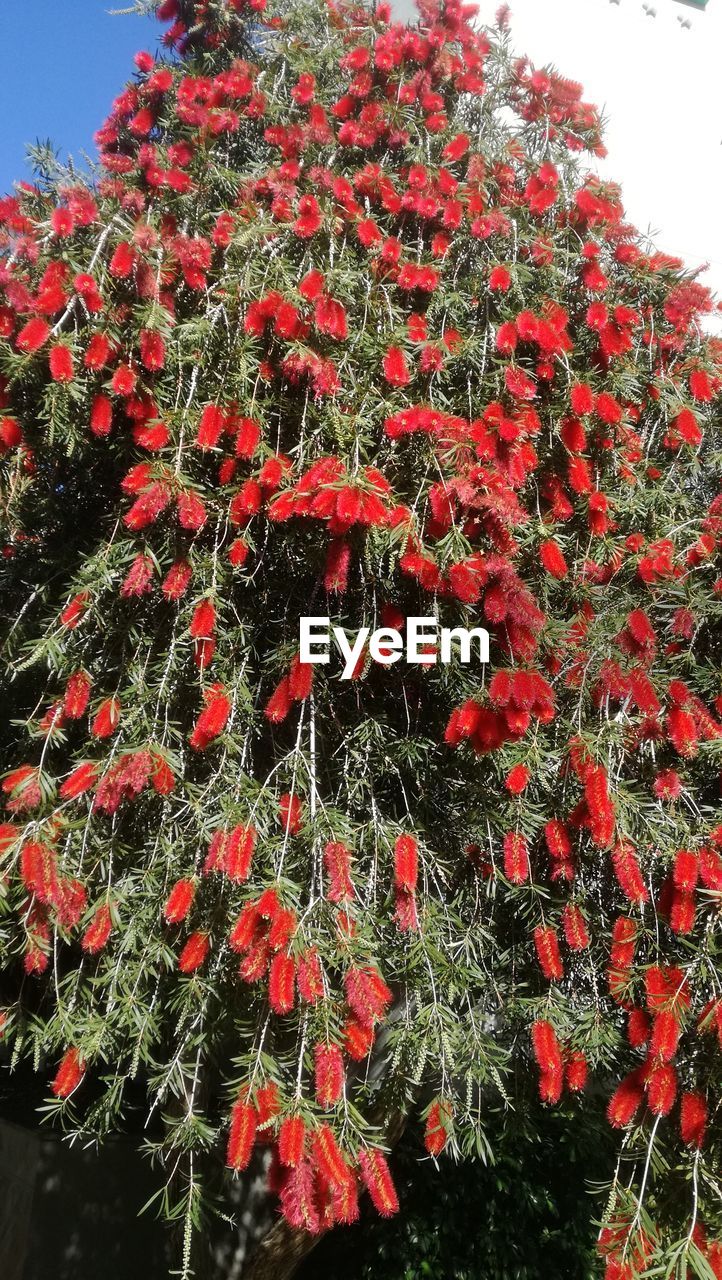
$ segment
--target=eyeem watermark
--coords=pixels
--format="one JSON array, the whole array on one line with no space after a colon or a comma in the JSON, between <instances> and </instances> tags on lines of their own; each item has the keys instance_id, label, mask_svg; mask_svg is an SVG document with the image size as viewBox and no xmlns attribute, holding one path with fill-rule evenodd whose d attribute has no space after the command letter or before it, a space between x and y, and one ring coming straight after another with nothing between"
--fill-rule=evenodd
<instances>
[{"instance_id":1,"label":"eyeem watermark","mask_svg":"<svg viewBox=\"0 0 722 1280\"><path fill-rule=\"evenodd\" d=\"M329 664L332 639L343 658L344 664L341 679L350 679L366 646L373 661L390 666L404 658L407 663L422 665L448 664L455 660L468 665L472 659L472 646L477 645L479 663L489 663L489 634L486 629L442 628L435 617L410 617L406 618L405 637L398 629L387 627L371 631L369 627L361 627L352 640L343 627L331 627L329 617L321 616L300 617L299 662L306 664Z\"/></svg>"}]
</instances>

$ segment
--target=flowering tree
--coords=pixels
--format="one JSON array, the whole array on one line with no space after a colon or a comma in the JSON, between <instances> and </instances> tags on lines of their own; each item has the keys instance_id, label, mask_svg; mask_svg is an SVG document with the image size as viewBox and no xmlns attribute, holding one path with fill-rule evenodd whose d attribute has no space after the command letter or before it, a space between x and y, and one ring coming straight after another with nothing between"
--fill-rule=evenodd
<instances>
[{"instance_id":1,"label":"flowering tree","mask_svg":"<svg viewBox=\"0 0 722 1280\"><path fill-rule=\"evenodd\" d=\"M622 1144L599 1247L609 1280L628 1280L663 1262L678 1274L722 1275L719 1095L722 993L719 974L722 832L719 815L722 507L713 411L722 383L719 346L700 332L709 292L625 223L619 190L589 174L579 155L603 155L598 115L572 82L512 58L503 10L493 31L481 31L458 0L423 0L417 27L392 24L388 10L314 0L163 0L165 57L138 54L136 73L97 135L101 170L92 187L71 175L43 179L1 202L0 371L6 633L1 915L3 1038L11 1065L26 1057L48 1076L58 1122L86 1138L118 1129L143 1096L151 1145L166 1171L168 1210L184 1224L184 1275L214 1167L263 1173L277 1210L245 1274L287 1276L321 1231L355 1218L364 1187L381 1215L398 1209L387 1154L406 1123L422 1121L429 1155L483 1151L489 1110L572 1096L582 1125L588 1078L609 1095L608 1117ZM493 663L394 665L363 650L351 679L299 660L299 617L317 613L352 631L432 614L447 625L489 628Z\"/></svg>"}]
</instances>

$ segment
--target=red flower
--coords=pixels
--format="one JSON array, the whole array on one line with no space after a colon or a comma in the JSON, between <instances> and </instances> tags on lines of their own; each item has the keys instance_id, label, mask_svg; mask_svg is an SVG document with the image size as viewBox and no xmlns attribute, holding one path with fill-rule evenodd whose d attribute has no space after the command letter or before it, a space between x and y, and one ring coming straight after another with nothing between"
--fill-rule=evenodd
<instances>
[{"instance_id":1,"label":"red flower","mask_svg":"<svg viewBox=\"0 0 722 1280\"><path fill-rule=\"evenodd\" d=\"M329 882L327 897L332 902L342 902L350 900L354 897L354 889L350 874L352 853L344 843L335 841L327 843L324 849L324 866Z\"/></svg>"},{"instance_id":2,"label":"red flower","mask_svg":"<svg viewBox=\"0 0 722 1280\"><path fill-rule=\"evenodd\" d=\"M22 328L17 337L16 344L18 350L26 354L33 354L43 346L50 336L50 325L40 318L33 318Z\"/></svg>"},{"instance_id":3,"label":"red flower","mask_svg":"<svg viewBox=\"0 0 722 1280\"><path fill-rule=\"evenodd\" d=\"M293 1115L286 1118L282 1123L279 1131L278 1144L278 1154L281 1164L287 1167L296 1168L303 1158L306 1136L306 1127L303 1118L298 1115Z\"/></svg>"},{"instance_id":4,"label":"red flower","mask_svg":"<svg viewBox=\"0 0 722 1280\"><path fill-rule=\"evenodd\" d=\"M436 1100L431 1105L427 1114L424 1137L424 1144L428 1153L436 1158L441 1154L447 1144L452 1116L451 1104L444 1100Z\"/></svg>"},{"instance_id":5,"label":"red flower","mask_svg":"<svg viewBox=\"0 0 722 1280\"><path fill-rule=\"evenodd\" d=\"M512 279L511 274L507 267L501 265L497 265L492 268L489 278L489 289L493 292L507 292L511 285Z\"/></svg>"},{"instance_id":6,"label":"red flower","mask_svg":"<svg viewBox=\"0 0 722 1280\"><path fill-rule=\"evenodd\" d=\"M503 844L504 866L504 872L508 880L513 884L521 884L530 879L531 873L528 846L525 838L520 832L510 832L505 835Z\"/></svg>"},{"instance_id":7,"label":"red flower","mask_svg":"<svg viewBox=\"0 0 722 1280\"><path fill-rule=\"evenodd\" d=\"M88 954L97 954L105 947L111 932L112 924L110 908L108 904L104 903L99 906L95 912L81 939L81 948Z\"/></svg>"},{"instance_id":8,"label":"red flower","mask_svg":"<svg viewBox=\"0 0 722 1280\"><path fill-rule=\"evenodd\" d=\"M79 671L70 677L67 684L63 702L63 713L69 719L76 720L82 718L87 708L90 696L91 684L90 677L83 671Z\"/></svg>"},{"instance_id":9,"label":"red flower","mask_svg":"<svg viewBox=\"0 0 722 1280\"><path fill-rule=\"evenodd\" d=\"M257 1118L255 1109L247 1100L246 1093L244 1089L232 1109L226 1157L226 1166L239 1172L247 1168L250 1161L256 1137Z\"/></svg>"},{"instance_id":10,"label":"red flower","mask_svg":"<svg viewBox=\"0 0 722 1280\"><path fill-rule=\"evenodd\" d=\"M178 960L178 969L185 974L193 973L205 962L210 950L210 942L207 934L202 932L195 932L190 935L183 948Z\"/></svg>"},{"instance_id":11,"label":"red flower","mask_svg":"<svg viewBox=\"0 0 722 1280\"><path fill-rule=\"evenodd\" d=\"M120 704L118 698L109 698L103 701L97 711L91 727L91 733L93 737L101 739L111 736L115 732L120 720Z\"/></svg>"},{"instance_id":12,"label":"red flower","mask_svg":"<svg viewBox=\"0 0 722 1280\"><path fill-rule=\"evenodd\" d=\"M594 407L594 394L591 387L585 383L580 383L572 387L570 393L570 401L573 413L581 417L590 414Z\"/></svg>"},{"instance_id":13,"label":"red flower","mask_svg":"<svg viewBox=\"0 0 722 1280\"><path fill-rule=\"evenodd\" d=\"M555 1031L551 1023L545 1020L536 1020L532 1027L532 1045L537 1064L542 1072L549 1075L556 1074L561 1075L562 1067L562 1059L561 1052Z\"/></svg>"},{"instance_id":14,"label":"red flower","mask_svg":"<svg viewBox=\"0 0 722 1280\"><path fill-rule=\"evenodd\" d=\"M85 1073L86 1066L77 1049L71 1048L66 1051L59 1065L52 1086L52 1091L55 1096L62 1099L71 1095L80 1084Z\"/></svg>"},{"instance_id":15,"label":"red flower","mask_svg":"<svg viewBox=\"0 0 722 1280\"><path fill-rule=\"evenodd\" d=\"M562 915L564 933L568 946L573 950L584 950L589 946L590 940L586 921L579 907L572 903L566 903Z\"/></svg>"},{"instance_id":16,"label":"red flower","mask_svg":"<svg viewBox=\"0 0 722 1280\"><path fill-rule=\"evenodd\" d=\"M93 398L91 407L90 430L96 436L101 438L109 434L112 426L113 408L112 401L105 395L100 393Z\"/></svg>"},{"instance_id":17,"label":"red flower","mask_svg":"<svg viewBox=\"0 0 722 1280\"><path fill-rule=\"evenodd\" d=\"M291 835L297 835L303 822L303 807L298 795L287 793L279 798L279 815L284 831Z\"/></svg>"},{"instance_id":18,"label":"red flower","mask_svg":"<svg viewBox=\"0 0 722 1280\"><path fill-rule=\"evenodd\" d=\"M191 879L181 879L174 884L163 908L163 913L167 923L176 924L184 920L190 911L194 900L196 889L195 881Z\"/></svg>"},{"instance_id":19,"label":"red flower","mask_svg":"<svg viewBox=\"0 0 722 1280\"><path fill-rule=\"evenodd\" d=\"M315 1093L318 1104L326 1109L332 1108L342 1095L345 1082L345 1071L341 1051L338 1045L318 1043L314 1050L315 1072Z\"/></svg>"},{"instance_id":20,"label":"red flower","mask_svg":"<svg viewBox=\"0 0 722 1280\"><path fill-rule=\"evenodd\" d=\"M69 799L78 797L91 788L97 779L100 766L92 762L87 762L78 766L68 777L60 788L59 794L62 799Z\"/></svg>"},{"instance_id":21,"label":"red flower","mask_svg":"<svg viewBox=\"0 0 722 1280\"><path fill-rule=\"evenodd\" d=\"M588 1074L588 1064L584 1053L580 1051L572 1051L569 1056L564 1070L565 1082L571 1092L580 1092L585 1088Z\"/></svg>"},{"instance_id":22,"label":"red flower","mask_svg":"<svg viewBox=\"0 0 722 1280\"><path fill-rule=\"evenodd\" d=\"M551 981L560 981L564 975L564 971L559 950L559 943L556 931L552 926L537 926L534 930L534 941L540 966L545 977Z\"/></svg>"},{"instance_id":23,"label":"red flower","mask_svg":"<svg viewBox=\"0 0 722 1280\"><path fill-rule=\"evenodd\" d=\"M275 1013L280 1015L289 1013L294 1007L294 988L296 972L296 966L292 956L280 951L273 958L270 966L268 996L270 1007Z\"/></svg>"},{"instance_id":24,"label":"red flower","mask_svg":"<svg viewBox=\"0 0 722 1280\"><path fill-rule=\"evenodd\" d=\"M398 1199L387 1161L381 1152L375 1149L359 1151L359 1164L363 1181L377 1211L382 1217L389 1217L399 1211Z\"/></svg>"},{"instance_id":25,"label":"red flower","mask_svg":"<svg viewBox=\"0 0 722 1280\"><path fill-rule=\"evenodd\" d=\"M512 795L517 796L522 794L526 788L531 776L529 769L524 764L518 763L512 767L507 776L504 784L507 791Z\"/></svg>"},{"instance_id":26,"label":"red flower","mask_svg":"<svg viewBox=\"0 0 722 1280\"><path fill-rule=\"evenodd\" d=\"M553 538L540 543L539 553L542 565L549 574L559 580L565 578L568 572L568 567L562 551L558 543Z\"/></svg>"},{"instance_id":27,"label":"red flower","mask_svg":"<svg viewBox=\"0 0 722 1280\"><path fill-rule=\"evenodd\" d=\"M68 382L72 381L74 374L73 358L70 349L61 343L51 349L49 357L49 366L52 379L57 382Z\"/></svg>"},{"instance_id":28,"label":"red flower","mask_svg":"<svg viewBox=\"0 0 722 1280\"><path fill-rule=\"evenodd\" d=\"M399 347L391 346L387 351L383 361L383 370L385 379L394 386L405 386L410 382L411 378L405 355Z\"/></svg>"},{"instance_id":29,"label":"red flower","mask_svg":"<svg viewBox=\"0 0 722 1280\"><path fill-rule=\"evenodd\" d=\"M231 708L231 702L221 685L213 685L204 695L205 706L198 719L189 740L191 747L197 751L203 751L223 732L230 716Z\"/></svg>"},{"instance_id":30,"label":"red flower","mask_svg":"<svg viewBox=\"0 0 722 1280\"><path fill-rule=\"evenodd\" d=\"M628 1075L618 1086L607 1107L607 1117L613 1128L626 1128L633 1120L642 1102L644 1095L643 1079L642 1072L638 1069Z\"/></svg>"},{"instance_id":31,"label":"red flower","mask_svg":"<svg viewBox=\"0 0 722 1280\"><path fill-rule=\"evenodd\" d=\"M418 844L412 835L402 834L396 839L394 851L394 884L396 889L404 890L412 894L416 891L418 877Z\"/></svg>"},{"instance_id":32,"label":"red flower","mask_svg":"<svg viewBox=\"0 0 722 1280\"><path fill-rule=\"evenodd\" d=\"M677 1091L677 1075L674 1067L668 1064L660 1064L652 1068L646 1080L647 1099L650 1109L655 1115L662 1116L668 1115L674 1104Z\"/></svg>"},{"instance_id":33,"label":"red flower","mask_svg":"<svg viewBox=\"0 0 722 1280\"><path fill-rule=\"evenodd\" d=\"M140 335L139 342L141 361L146 369L150 371L158 371L164 369L165 359L165 345L161 334L153 331L143 330Z\"/></svg>"},{"instance_id":34,"label":"red flower","mask_svg":"<svg viewBox=\"0 0 722 1280\"><path fill-rule=\"evenodd\" d=\"M703 1145L707 1120L708 1109L705 1097L700 1091L691 1091L682 1093L680 1111L680 1131L683 1142L687 1145L699 1148Z\"/></svg>"}]
</instances>

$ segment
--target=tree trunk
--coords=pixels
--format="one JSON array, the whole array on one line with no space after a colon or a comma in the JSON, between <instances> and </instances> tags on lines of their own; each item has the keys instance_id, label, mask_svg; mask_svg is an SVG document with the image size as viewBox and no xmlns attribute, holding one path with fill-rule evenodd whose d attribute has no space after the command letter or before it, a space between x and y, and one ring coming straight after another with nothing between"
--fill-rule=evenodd
<instances>
[{"instance_id":1,"label":"tree trunk","mask_svg":"<svg viewBox=\"0 0 722 1280\"><path fill-rule=\"evenodd\" d=\"M300 1263L322 1238L322 1234L316 1235L290 1227L283 1219L279 1219L258 1244L242 1271L242 1280L290 1280Z\"/></svg>"}]
</instances>

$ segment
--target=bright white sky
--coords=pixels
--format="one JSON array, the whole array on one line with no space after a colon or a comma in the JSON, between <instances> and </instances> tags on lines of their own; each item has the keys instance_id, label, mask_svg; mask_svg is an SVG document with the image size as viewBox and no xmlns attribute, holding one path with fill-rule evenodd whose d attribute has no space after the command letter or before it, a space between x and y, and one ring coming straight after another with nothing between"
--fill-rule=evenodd
<instances>
[{"instance_id":1,"label":"bright white sky","mask_svg":"<svg viewBox=\"0 0 722 1280\"><path fill-rule=\"evenodd\" d=\"M605 137L609 155L606 161L594 162L602 174L621 183L628 217L642 232L651 232L659 249L682 257L688 266L710 263L702 280L722 298L722 0L710 0L704 12L673 0L572 0L510 0L512 38L517 52L527 54L536 66L552 63L562 74L583 84L585 98L601 108L607 122ZM482 22L491 23L502 0L478 0ZM406 17L413 7L408 0L395 0L395 12ZM691 29L683 29L678 18L691 21ZM656 18L645 15L644 7L656 10Z\"/></svg>"}]
</instances>

